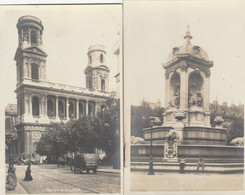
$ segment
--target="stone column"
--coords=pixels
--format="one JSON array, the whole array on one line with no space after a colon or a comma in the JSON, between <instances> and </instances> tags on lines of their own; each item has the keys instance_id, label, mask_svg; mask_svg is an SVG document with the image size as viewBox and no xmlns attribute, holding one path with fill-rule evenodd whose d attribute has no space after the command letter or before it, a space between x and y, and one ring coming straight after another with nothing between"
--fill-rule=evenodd
<instances>
[{"instance_id":1,"label":"stone column","mask_svg":"<svg viewBox=\"0 0 245 195\"><path fill-rule=\"evenodd\" d=\"M66 101L66 118L68 121L69 117L69 100L67 96Z\"/></svg>"},{"instance_id":2,"label":"stone column","mask_svg":"<svg viewBox=\"0 0 245 195\"><path fill-rule=\"evenodd\" d=\"M170 81L169 76L170 78L170 73L165 73L165 108L169 107L168 106L169 100L169 89Z\"/></svg>"},{"instance_id":3,"label":"stone column","mask_svg":"<svg viewBox=\"0 0 245 195\"><path fill-rule=\"evenodd\" d=\"M32 116L33 115L32 112L32 98L31 94L29 99L30 111L30 115Z\"/></svg>"},{"instance_id":4,"label":"stone column","mask_svg":"<svg viewBox=\"0 0 245 195\"><path fill-rule=\"evenodd\" d=\"M29 132L28 131L24 131L24 144L25 148L24 146L24 152L28 154L29 154Z\"/></svg>"},{"instance_id":5,"label":"stone column","mask_svg":"<svg viewBox=\"0 0 245 195\"><path fill-rule=\"evenodd\" d=\"M44 94L42 96L42 107L43 111L42 112L43 116L45 116L46 118L47 114L47 96L48 95Z\"/></svg>"},{"instance_id":6,"label":"stone column","mask_svg":"<svg viewBox=\"0 0 245 195\"><path fill-rule=\"evenodd\" d=\"M203 102L203 106L205 111L209 111L209 93L210 89L209 91L210 82L210 78L208 77L204 77L204 87Z\"/></svg>"},{"instance_id":7,"label":"stone column","mask_svg":"<svg viewBox=\"0 0 245 195\"><path fill-rule=\"evenodd\" d=\"M24 109L25 115L29 115L30 114L29 110L30 112L29 107L29 94L30 93L26 92L24 94L24 107L25 111Z\"/></svg>"},{"instance_id":8,"label":"stone column","mask_svg":"<svg viewBox=\"0 0 245 195\"><path fill-rule=\"evenodd\" d=\"M57 95L56 98L56 118L57 120L59 115L58 114L58 102L59 100Z\"/></svg>"},{"instance_id":9,"label":"stone column","mask_svg":"<svg viewBox=\"0 0 245 195\"><path fill-rule=\"evenodd\" d=\"M34 152L33 149L33 145L32 136L32 132L30 131L28 132L29 136L29 153L33 153Z\"/></svg>"},{"instance_id":10,"label":"stone column","mask_svg":"<svg viewBox=\"0 0 245 195\"><path fill-rule=\"evenodd\" d=\"M88 105L89 101L87 99L85 102L86 111L85 109L86 114L85 112L86 116L88 116Z\"/></svg>"},{"instance_id":11,"label":"stone column","mask_svg":"<svg viewBox=\"0 0 245 195\"><path fill-rule=\"evenodd\" d=\"M76 116L76 119L80 118L79 117L79 99L76 99L76 114L75 112Z\"/></svg>"},{"instance_id":12,"label":"stone column","mask_svg":"<svg viewBox=\"0 0 245 195\"><path fill-rule=\"evenodd\" d=\"M181 65L180 80L180 109L184 110L187 109L188 105L188 79L187 72L188 68L186 64L184 62L182 66Z\"/></svg>"},{"instance_id":13,"label":"stone column","mask_svg":"<svg viewBox=\"0 0 245 195\"><path fill-rule=\"evenodd\" d=\"M204 82L204 87L203 102L203 106L205 113L205 126L211 126L210 123L210 112L209 107L210 91L210 72L207 72L204 77L204 75L203 74Z\"/></svg>"}]
</instances>

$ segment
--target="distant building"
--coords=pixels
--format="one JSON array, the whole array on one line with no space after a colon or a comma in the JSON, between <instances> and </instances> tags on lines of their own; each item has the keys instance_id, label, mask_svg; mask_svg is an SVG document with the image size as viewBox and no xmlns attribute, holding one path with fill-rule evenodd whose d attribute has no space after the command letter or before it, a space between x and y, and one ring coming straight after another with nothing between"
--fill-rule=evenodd
<instances>
[{"instance_id":1,"label":"distant building","mask_svg":"<svg viewBox=\"0 0 245 195\"><path fill-rule=\"evenodd\" d=\"M212 102L214 103L210 103L209 108L210 106L211 116L221 116L225 119L243 118L244 118L244 105L239 105L231 104L231 106L227 106L227 102L223 102L223 104L221 105L218 104L218 100L216 100Z\"/></svg>"}]
</instances>

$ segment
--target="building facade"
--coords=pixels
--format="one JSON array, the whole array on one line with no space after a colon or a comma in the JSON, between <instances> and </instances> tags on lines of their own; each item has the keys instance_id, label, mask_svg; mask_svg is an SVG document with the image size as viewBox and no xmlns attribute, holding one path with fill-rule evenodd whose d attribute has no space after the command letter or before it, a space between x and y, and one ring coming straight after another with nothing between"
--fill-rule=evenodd
<instances>
[{"instance_id":1,"label":"building facade","mask_svg":"<svg viewBox=\"0 0 245 195\"><path fill-rule=\"evenodd\" d=\"M36 148L37 143L51 122L65 122L71 119L77 119L84 115L93 117L100 109L104 109L106 100L112 95L109 91L109 74L110 70L106 64L106 51L103 45L94 45L88 48L88 64L84 71L86 78L86 88L66 85L46 81L46 66L47 54L44 50L42 37L44 28L41 20L33 16L24 16L19 19L17 25L19 40L18 47L14 59L16 61L17 77L17 83L15 92L17 96L17 122L16 126L18 137L17 149L16 153L34 153Z\"/></svg>"}]
</instances>

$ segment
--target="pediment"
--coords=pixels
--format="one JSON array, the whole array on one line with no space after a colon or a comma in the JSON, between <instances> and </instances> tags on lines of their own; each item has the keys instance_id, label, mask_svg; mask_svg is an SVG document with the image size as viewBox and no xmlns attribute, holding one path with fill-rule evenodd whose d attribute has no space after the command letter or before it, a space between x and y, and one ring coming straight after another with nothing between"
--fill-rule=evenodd
<instances>
[{"instance_id":1,"label":"pediment","mask_svg":"<svg viewBox=\"0 0 245 195\"><path fill-rule=\"evenodd\" d=\"M47 54L40 48L36 46L30 46L32 47L27 47L29 48L22 49L23 51L32 53L44 56L47 56Z\"/></svg>"}]
</instances>

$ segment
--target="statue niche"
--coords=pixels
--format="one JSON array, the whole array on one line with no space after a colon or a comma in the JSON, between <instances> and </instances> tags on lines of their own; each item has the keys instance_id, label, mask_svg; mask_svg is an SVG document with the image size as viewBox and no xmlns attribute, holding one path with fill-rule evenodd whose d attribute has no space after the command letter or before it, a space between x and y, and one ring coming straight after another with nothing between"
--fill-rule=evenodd
<instances>
[{"instance_id":1,"label":"statue niche","mask_svg":"<svg viewBox=\"0 0 245 195\"><path fill-rule=\"evenodd\" d=\"M188 103L189 107L193 106L202 107L203 105L203 99L201 90L203 85L203 81L201 76L199 72L195 72L191 74L189 78L189 86Z\"/></svg>"},{"instance_id":2,"label":"statue niche","mask_svg":"<svg viewBox=\"0 0 245 195\"><path fill-rule=\"evenodd\" d=\"M171 78L170 84L171 86L171 99L169 103L170 108L171 107L175 107L178 108L180 104L180 78L179 74L175 73L174 73Z\"/></svg>"},{"instance_id":3,"label":"statue niche","mask_svg":"<svg viewBox=\"0 0 245 195\"><path fill-rule=\"evenodd\" d=\"M167 158L176 158L177 156L177 148L179 136L178 135L174 130L170 130L167 136L164 147L164 157Z\"/></svg>"}]
</instances>

